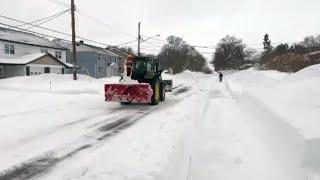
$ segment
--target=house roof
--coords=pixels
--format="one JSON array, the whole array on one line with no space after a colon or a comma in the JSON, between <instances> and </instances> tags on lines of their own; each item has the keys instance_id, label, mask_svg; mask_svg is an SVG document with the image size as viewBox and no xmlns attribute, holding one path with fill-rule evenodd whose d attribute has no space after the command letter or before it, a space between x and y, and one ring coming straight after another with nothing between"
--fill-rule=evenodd
<instances>
[{"instance_id":1,"label":"house roof","mask_svg":"<svg viewBox=\"0 0 320 180\"><path fill-rule=\"evenodd\" d=\"M115 47L108 47L107 50L112 52L118 55L124 57L126 57L131 56L125 52L124 52L119 49Z\"/></svg>"},{"instance_id":2,"label":"house roof","mask_svg":"<svg viewBox=\"0 0 320 180\"><path fill-rule=\"evenodd\" d=\"M89 46L91 48L95 49L99 51L110 55L113 56L119 57L119 55L110 51L106 50L105 48L93 46L91 45L86 45Z\"/></svg>"},{"instance_id":3,"label":"house roof","mask_svg":"<svg viewBox=\"0 0 320 180\"><path fill-rule=\"evenodd\" d=\"M51 48L63 50L67 50L67 48L61 46L56 44L53 42L49 41L49 40L39 36L29 33L15 30L2 27L0 27L0 40L11 42L19 43L24 44L35 46L43 47L47 48Z\"/></svg>"},{"instance_id":4,"label":"house roof","mask_svg":"<svg viewBox=\"0 0 320 180\"><path fill-rule=\"evenodd\" d=\"M76 48L77 48L77 52L94 52L98 54L107 54L111 56L115 56L118 57L120 56L116 54L105 49L104 48L91 45L82 43L79 43ZM68 47L68 49L71 49L71 44L69 44Z\"/></svg>"},{"instance_id":5,"label":"house roof","mask_svg":"<svg viewBox=\"0 0 320 180\"><path fill-rule=\"evenodd\" d=\"M41 53L38 53L34 54L30 54L19 57L13 58L0 58L0 64L18 65L25 65L30 63L36 60L45 56L49 56L65 66L69 68L73 67L72 64L66 63L61 61L50 54Z\"/></svg>"}]
</instances>

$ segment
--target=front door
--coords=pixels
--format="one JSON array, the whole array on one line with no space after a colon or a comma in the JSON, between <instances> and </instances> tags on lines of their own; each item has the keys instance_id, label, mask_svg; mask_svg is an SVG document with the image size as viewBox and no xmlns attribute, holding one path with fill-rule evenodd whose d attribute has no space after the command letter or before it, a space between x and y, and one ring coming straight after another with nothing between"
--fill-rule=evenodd
<instances>
[{"instance_id":1,"label":"front door","mask_svg":"<svg viewBox=\"0 0 320 180\"><path fill-rule=\"evenodd\" d=\"M44 69L44 73L50 73L50 67L45 67Z\"/></svg>"},{"instance_id":2,"label":"front door","mask_svg":"<svg viewBox=\"0 0 320 180\"><path fill-rule=\"evenodd\" d=\"M2 65L0 65L0 78L4 78L4 66Z\"/></svg>"},{"instance_id":3,"label":"front door","mask_svg":"<svg viewBox=\"0 0 320 180\"><path fill-rule=\"evenodd\" d=\"M30 76L30 67L28 65L26 68L26 76Z\"/></svg>"}]
</instances>

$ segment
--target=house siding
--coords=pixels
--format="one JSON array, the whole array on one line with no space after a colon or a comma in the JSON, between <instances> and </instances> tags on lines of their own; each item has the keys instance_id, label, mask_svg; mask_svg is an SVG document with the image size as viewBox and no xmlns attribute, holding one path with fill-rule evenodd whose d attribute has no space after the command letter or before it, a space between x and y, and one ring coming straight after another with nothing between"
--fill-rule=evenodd
<instances>
[{"instance_id":1,"label":"house siding","mask_svg":"<svg viewBox=\"0 0 320 180\"><path fill-rule=\"evenodd\" d=\"M5 76L6 78L18 76L24 76L26 75L25 66L23 65L13 65L11 66L5 66Z\"/></svg>"},{"instance_id":2,"label":"house siding","mask_svg":"<svg viewBox=\"0 0 320 180\"><path fill-rule=\"evenodd\" d=\"M114 57L107 54L100 54L93 52L77 52L77 64L80 68L84 67L88 70L89 74L89 76L96 78L103 78L118 75L118 71L117 67L113 68L115 67L110 66L113 62L117 62L118 58L119 57ZM72 63L72 52L69 52L67 56L67 61L68 63ZM86 70L78 70L78 73L83 74L88 74ZM100 68L103 71L99 71ZM100 60L99 59L99 55L100 57L101 55Z\"/></svg>"},{"instance_id":3,"label":"house siding","mask_svg":"<svg viewBox=\"0 0 320 180\"><path fill-rule=\"evenodd\" d=\"M17 43L9 42L1 40L0 41L0 58L11 58L20 57L29 54L41 53L41 49L43 49L47 50L49 54L53 55L55 58L55 51L60 51L61 53L61 59L59 59L63 62L66 62L67 58L67 54L68 50L62 50L51 48L46 48L38 46L29 45ZM5 54L5 44L15 45L15 54L11 55L12 54Z\"/></svg>"},{"instance_id":4,"label":"house siding","mask_svg":"<svg viewBox=\"0 0 320 180\"><path fill-rule=\"evenodd\" d=\"M80 74L83 74L88 75L92 77L96 78L95 66L96 62L95 57L95 53L91 52L77 52L76 59L77 57L77 66L79 66L81 68L85 68L85 70L80 69L80 70L76 71ZM72 53L68 53L67 63L72 63L71 57Z\"/></svg>"}]
</instances>

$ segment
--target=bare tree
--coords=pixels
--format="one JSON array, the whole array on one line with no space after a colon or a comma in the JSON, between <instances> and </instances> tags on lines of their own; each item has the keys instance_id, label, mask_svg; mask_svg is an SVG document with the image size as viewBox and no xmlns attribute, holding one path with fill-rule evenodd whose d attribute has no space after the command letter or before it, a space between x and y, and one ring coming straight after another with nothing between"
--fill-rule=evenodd
<instances>
[{"instance_id":1,"label":"bare tree","mask_svg":"<svg viewBox=\"0 0 320 180\"><path fill-rule=\"evenodd\" d=\"M166 39L168 43L163 46L158 56L164 68L169 68L173 69L174 73L179 73L185 70L188 70L200 72L204 72L205 68L207 65L205 59L196 49L185 42L182 38L174 36L170 36Z\"/></svg>"},{"instance_id":2,"label":"bare tree","mask_svg":"<svg viewBox=\"0 0 320 180\"><path fill-rule=\"evenodd\" d=\"M216 70L236 69L240 69L245 63L245 58L251 55L250 51L247 51L246 46L241 39L236 38L235 36L230 36L228 35L220 41L217 46L213 59L211 63L214 64Z\"/></svg>"}]
</instances>

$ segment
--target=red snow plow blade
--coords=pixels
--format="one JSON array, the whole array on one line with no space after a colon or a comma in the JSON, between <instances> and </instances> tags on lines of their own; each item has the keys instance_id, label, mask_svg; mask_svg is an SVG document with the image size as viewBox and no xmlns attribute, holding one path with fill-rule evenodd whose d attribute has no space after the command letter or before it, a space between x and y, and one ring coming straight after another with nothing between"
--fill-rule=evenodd
<instances>
[{"instance_id":1,"label":"red snow plow blade","mask_svg":"<svg viewBox=\"0 0 320 180\"><path fill-rule=\"evenodd\" d=\"M105 84L105 101L120 102L141 103L147 103L151 102L151 98L153 94L153 91L149 83L142 83L140 84Z\"/></svg>"}]
</instances>

